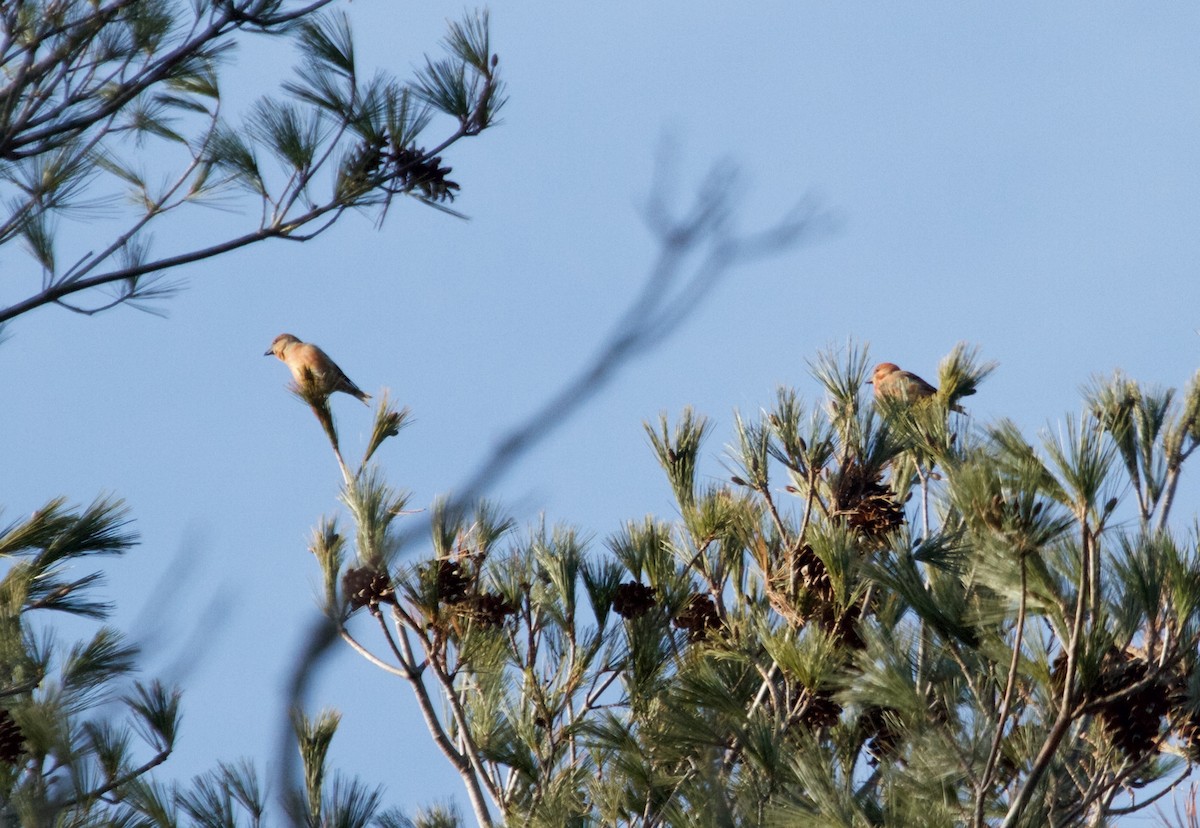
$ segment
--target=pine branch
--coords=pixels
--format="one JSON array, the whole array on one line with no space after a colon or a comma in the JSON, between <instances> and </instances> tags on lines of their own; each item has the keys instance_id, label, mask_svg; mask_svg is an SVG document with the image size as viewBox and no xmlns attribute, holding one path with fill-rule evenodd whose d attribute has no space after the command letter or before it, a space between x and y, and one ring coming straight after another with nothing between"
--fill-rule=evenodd
<instances>
[{"instance_id":1,"label":"pine branch","mask_svg":"<svg viewBox=\"0 0 1200 828\"><path fill-rule=\"evenodd\" d=\"M60 150L90 164L74 172L67 166L58 177L37 176L24 207L17 203L0 229L0 242L20 232L46 275L40 291L0 311L1 322L51 303L88 316L119 305L165 296L170 289L139 283L137 279L224 254L270 239L309 241L324 232L352 206L379 207L381 220L395 195L408 195L442 210L459 186L446 178L439 153L459 140L478 133L493 121L463 123L429 152L413 146L428 118L408 105L409 91L394 82L371 81L360 89L353 67L352 46L344 19L332 36L312 16L331 1L322 0L288 11L269 11L257 0L218 4L205 21L200 9L190 33L167 48L175 21L161 20L162 35L146 34L144 63L135 62L136 47L108 61L107 76L93 76L75 63L108 28L126 25L121 15L145 0L124 1L86 14L75 33L76 45L29 60L0 96L0 112L24 100L23 109L0 121L0 154L16 172ZM306 106L307 117L295 105L264 103L258 107L248 130L234 131L220 124L214 62L230 35L240 30L272 31L291 21L303 21L297 30L310 56L317 53L318 75L300 75L320 84L319 72L345 72L350 94L328 104L325 114ZM213 168L223 168L230 174L218 184L240 184L258 194L264 213L257 230L172 255L150 258L143 247L129 262L111 268L114 255L131 251L136 235L153 220L201 197ZM71 195L86 187L94 171L103 171L132 186L143 199L142 212L116 239L57 276L49 216L67 209ZM209 123L181 171L163 193L149 194L142 178L105 152L102 143L126 130L177 144L187 141L165 118L168 108L205 117ZM356 135L384 141L386 163L378 169L363 168L361 181L338 160ZM471 64L468 72L488 80L468 89L470 105L481 112L499 105L480 97L496 87L494 54L480 65ZM266 147L294 171L277 194L258 168L255 147ZM334 166L342 182L328 198L313 200L311 188L317 174ZM91 305L70 300L71 295L113 284L125 285L110 301ZM477 62L478 55L466 52L462 35L487 22L459 25L449 45L463 53L455 60ZM289 87L303 102L308 94L301 86ZM321 129L322 118L333 120L330 132ZM216 106L203 105L193 97L210 98Z\"/></svg>"},{"instance_id":2,"label":"pine branch","mask_svg":"<svg viewBox=\"0 0 1200 828\"><path fill-rule=\"evenodd\" d=\"M493 824L480 781L487 782L487 776L481 773L477 755L472 757L455 749L438 716L420 673L412 669L405 676L413 689L420 711L429 731L439 748L457 770L463 780L479 825L483 828L489 828ZM400 643L403 649L401 664L416 664L407 638L401 630ZM490 791L495 802L495 791ZM432 663L433 659L428 659L427 664Z\"/></svg>"}]
</instances>

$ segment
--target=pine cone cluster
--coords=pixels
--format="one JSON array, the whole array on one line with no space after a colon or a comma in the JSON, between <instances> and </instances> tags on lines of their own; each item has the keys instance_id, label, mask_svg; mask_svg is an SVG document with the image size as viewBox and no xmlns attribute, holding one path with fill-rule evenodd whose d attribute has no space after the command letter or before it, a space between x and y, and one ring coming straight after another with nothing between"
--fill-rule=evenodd
<instances>
[{"instance_id":1,"label":"pine cone cluster","mask_svg":"<svg viewBox=\"0 0 1200 828\"><path fill-rule=\"evenodd\" d=\"M379 185L392 194L408 194L415 191L429 201L453 201L460 186L446 177L452 171L451 167L441 167L441 156L426 158L425 150L417 147L398 147L387 137L380 136L373 139L362 141L346 160L343 169L344 187L351 193L361 194Z\"/></svg>"},{"instance_id":2,"label":"pine cone cluster","mask_svg":"<svg viewBox=\"0 0 1200 828\"><path fill-rule=\"evenodd\" d=\"M425 150L418 148L400 147L391 152L386 159L398 182L395 188L399 191L407 193L418 189L423 197L432 201L453 201L460 186L446 177L453 169L449 167L441 167L441 156L425 158Z\"/></svg>"},{"instance_id":3,"label":"pine cone cluster","mask_svg":"<svg viewBox=\"0 0 1200 828\"><path fill-rule=\"evenodd\" d=\"M20 728L7 709L0 709L0 762L13 766L17 764L24 751L24 736Z\"/></svg>"},{"instance_id":4,"label":"pine cone cluster","mask_svg":"<svg viewBox=\"0 0 1200 828\"><path fill-rule=\"evenodd\" d=\"M1143 759L1154 748L1162 729L1163 720L1169 708L1169 688L1159 678L1154 678L1129 694L1110 702L1102 702L1097 705L1097 714L1118 747L1135 762ZM1144 659L1121 653L1113 657L1102 673L1098 694L1103 697L1123 691L1143 681L1150 667Z\"/></svg>"},{"instance_id":5,"label":"pine cone cluster","mask_svg":"<svg viewBox=\"0 0 1200 828\"><path fill-rule=\"evenodd\" d=\"M467 556L461 555L457 557L441 559L437 562L436 583L437 598L444 603L454 604L462 602L468 599L472 592L473 576L466 564Z\"/></svg>"},{"instance_id":6,"label":"pine cone cluster","mask_svg":"<svg viewBox=\"0 0 1200 828\"><path fill-rule=\"evenodd\" d=\"M837 722L843 709L832 697L832 692L827 690L812 691L806 690L808 697L799 716L799 722L802 726L816 730L824 729L834 726Z\"/></svg>"},{"instance_id":7,"label":"pine cone cluster","mask_svg":"<svg viewBox=\"0 0 1200 828\"><path fill-rule=\"evenodd\" d=\"M396 603L395 595L391 580L386 571L377 570L367 567L361 568L348 568L342 576L342 589L353 611L365 606L374 614L379 614L379 604Z\"/></svg>"},{"instance_id":8,"label":"pine cone cluster","mask_svg":"<svg viewBox=\"0 0 1200 828\"><path fill-rule=\"evenodd\" d=\"M502 625L506 617L516 614L519 608L499 593L480 590L479 571L483 555L460 547L452 557L442 558L421 568L423 577L428 577L432 567L437 601L450 607L457 618L470 620L479 627L492 628ZM441 626L443 621L435 621L436 625Z\"/></svg>"},{"instance_id":9,"label":"pine cone cluster","mask_svg":"<svg viewBox=\"0 0 1200 828\"><path fill-rule=\"evenodd\" d=\"M783 615L799 627L809 623L815 623L824 631L835 636L846 646L856 649L862 648L863 643L856 626L862 612L858 605L842 608L836 598L829 575L824 563L815 553L809 544L805 544L795 554L793 564L796 587L796 597L792 600L781 594L777 583L772 589L769 598L773 606Z\"/></svg>"},{"instance_id":10,"label":"pine cone cluster","mask_svg":"<svg viewBox=\"0 0 1200 828\"><path fill-rule=\"evenodd\" d=\"M897 503L889 487L882 483L882 471L869 469L858 462L851 461L843 465L833 485L833 497L834 515L865 537L872 540L880 540L905 522L905 514L902 505Z\"/></svg>"},{"instance_id":11,"label":"pine cone cluster","mask_svg":"<svg viewBox=\"0 0 1200 828\"><path fill-rule=\"evenodd\" d=\"M804 544L796 553L793 565L798 587L805 593L810 594L822 601L833 601L832 584L825 564L815 553L810 545Z\"/></svg>"},{"instance_id":12,"label":"pine cone cluster","mask_svg":"<svg viewBox=\"0 0 1200 828\"><path fill-rule=\"evenodd\" d=\"M612 604L613 610L624 618L635 619L641 617L658 603L655 598L656 589L636 581L629 581L619 585L615 591Z\"/></svg>"},{"instance_id":13,"label":"pine cone cluster","mask_svg":"<svg viewBox=\"0 0 1200 828\"><path fill-rule=\"evenodd\" d=\"M341 185L345 195L360 194L370 190L378 180L379 172L384 159L383 153L387 145L387 139L379 137L375 139L362 141L345 160L342 172L343 177Z\"/></svg>"},{"instance_id":14,"label":"pine cone cluster","mask_svg":"<svg viewBox=\"0 0 1200 828\"><path fill-rule=\"evenodd\" d=\"M498 593L488 592L483 592L471 596L469 600L460 603L457 608L464 614L469 616L480 628L490 629L502 626L507 616L516 614L518 608Z\"/></svg>"},{"instance_id":15,"label":"pine cone cluster","mask_svg":"<svg viewBox=\"0 0 1200 828\"><path fill-rule=\"evenodd\" d=\"M773 578L768 596L774 608L797 627L803 627L816 616L822 614L834 599L832 585L825 565L808 544L804 544L792 557L792 575L786 573L786 567Z\"/></svg>"},{"instance_id":16,"label":"pine cone cluster","mask_svg":"<svg viewBox=\"0 0 1200 828\"><path fill-rule=\"evenodd\" d=\"M1134 762L1142 760L1155 748L1162 731L1164 719L1172 705L1171 684L1158 675L1146 682L1151 667L1143 657L1114 647L1105 654L1095 685L1087 693L1093 700L1086 709L1098 719L1117 747ZM1061 678L1066 665L1065 654L1060 653L1054 663L1051 677L1057 687L1061 689ZM1117 699L1109 698L1122 693Z\"/></svg>"},{"instance_id":17,"label":"pine cone cluster","mask_svg":"<svg viewBox=\"0 0 1200 828\"><path fill-rule=\"evenodd\" d=\"M709 631L718 629L721 624L720 618L713 600L709 595L702 593L696 593L691 596L685 609L674 619L674 623L677 628L687 630L689 640L694 641L704 640L707 636Z\"/></svg>"}]
</instances>

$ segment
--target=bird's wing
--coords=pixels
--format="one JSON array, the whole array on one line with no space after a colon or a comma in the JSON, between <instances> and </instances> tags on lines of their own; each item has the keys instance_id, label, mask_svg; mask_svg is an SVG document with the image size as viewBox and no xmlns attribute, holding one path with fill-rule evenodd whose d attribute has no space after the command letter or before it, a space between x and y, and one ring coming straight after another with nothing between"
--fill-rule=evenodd
<instances>
[{"instance_id":1,"label":"bird's wing","mask_svg":"<svg viewBox=\"0 0 1200 828\"><path fill-rule=\"evenodd\" d=\"M328 386L331 391L341 391L357 398L365 403L371 397L360 389L345 373L338 365L318 348L313 346L322 358Z\"/></svg>"},{"instance_id":2,"label":"bird's wing","mask_svg":"<svg viewBox=\"0 0 1200 828\"><path fill-rule=\"evenodd\" d=\"M901 373L909 389L909 392L921 396L933 396L937 394L937 389L917 375L905 371Z\"/></svg>"}]
</instances>

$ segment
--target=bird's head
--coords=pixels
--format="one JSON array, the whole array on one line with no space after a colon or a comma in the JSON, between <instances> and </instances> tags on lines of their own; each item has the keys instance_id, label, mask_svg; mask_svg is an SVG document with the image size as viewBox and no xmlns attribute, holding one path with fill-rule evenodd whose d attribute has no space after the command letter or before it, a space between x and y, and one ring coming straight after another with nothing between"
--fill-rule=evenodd
<instances>
[{"instance_id":1,"label":"bird's head","mask_svg":"<svg viewBox=\"0 0 1200 828\"><path fill-rule=\"evenodd\" d=\"M892 374L901 370L899 366L893 363L885 362L876 365L873 370L872 379L866 384L877 384Z\"/></svg>"},{"instance_id":2,"label":"bird's head","mask_svg":"<svg viewBox=\"0 0 1200 828\"><path fill-rule=\"evenodd\" d=\"M264 356L269 356L274 355L280 359L284 359L284 353L287 347L292 344L299 343L299 339L293 335L288 333L283 333L274 338L269 350L265 352Z\"/></svg>"}]
</instances>

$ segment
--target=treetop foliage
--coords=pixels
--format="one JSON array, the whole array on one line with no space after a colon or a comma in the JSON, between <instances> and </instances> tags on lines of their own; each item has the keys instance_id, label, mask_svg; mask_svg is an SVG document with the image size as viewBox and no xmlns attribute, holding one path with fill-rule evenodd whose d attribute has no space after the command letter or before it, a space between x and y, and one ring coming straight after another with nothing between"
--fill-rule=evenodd
<instances>
[{"instance_id":1,"label":"treetop foliage","mask_svg":"<svg viewBox=\"0 0 1200 828\"><path fill-rule=\"evenodd\" d=\"M1181 392L1145 389L1120 375L1088 389L1084 414L1032 443L1010 422L978 423L957 408L996 367L962 346L942 361L938 394L918 402L862 394L869 375L866 350L852 347L818 356L811 366L825 399L808 405L791 389L780 389L772 410L736 419L727 483L702 482L696 467L711 426L690 409L645 427L677 503L679 518L632 520L596 548L571 529L541 525L522 535L495 506L433 512L431 551L420 561L398 556L397 503L372 465L348 473L344 496L358 531L351 545L329 518L314 536L313 550L324 573L328 615L349 647L410 686L431 736L461 778L480 825L1099 825L1151 805L1187 778L1200 752L1200 581L1195 530L1177 533L1167 521L1183 465L1200 443L1200 374ZM384 403L380 419L398 416Z\"/></svg>"}]
</instances>

